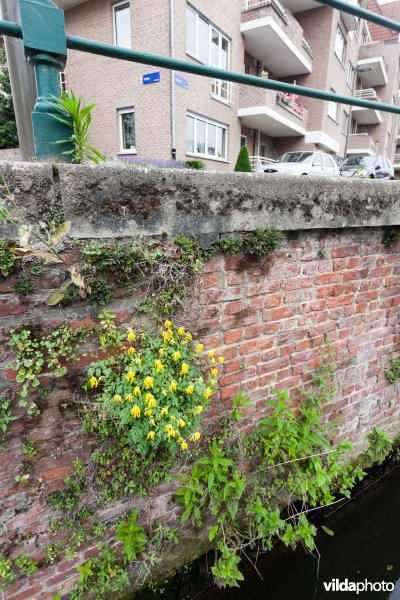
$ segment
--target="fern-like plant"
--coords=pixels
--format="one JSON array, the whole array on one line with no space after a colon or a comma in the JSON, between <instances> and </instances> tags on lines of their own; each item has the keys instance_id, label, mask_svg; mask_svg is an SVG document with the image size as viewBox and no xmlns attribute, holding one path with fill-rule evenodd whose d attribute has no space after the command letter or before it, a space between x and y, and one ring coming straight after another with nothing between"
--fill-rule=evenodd
<instances>
[{"instance_id":1,"label":"fern-like plant","mask_svg":"<svg viewBox=\"0 0 400 600\"><path fill-rule=\"evenodd\" d=\"M61 92L61 98L53 97L54 105L57 112L48 114L71 129L71 136L66 140L59 140L54 143L63 143L70 142L73 148L62 153L72 156L72 162L78 164L89 161L98 164L105 161L105 157L96 149L90 144L89 129L92 119L92 111L96 104L84 106L81 99L77 98L74 94L72 90Z\"/></svg>"},{"instance_id":2,"label":"fern-like plant","mask_svg":"<svg viewBox=\"0 0 400 600\"><path fill-rule=\"evenodd\" d=\"M116 529L116 539L122 541L124 545L122 552L130 562L136 560L138 554L139 554L145 549L147 542L147 538L142 527L137 524L137 511L133 509L127 520L118 522Z\"/></svg>"}]
</instances>

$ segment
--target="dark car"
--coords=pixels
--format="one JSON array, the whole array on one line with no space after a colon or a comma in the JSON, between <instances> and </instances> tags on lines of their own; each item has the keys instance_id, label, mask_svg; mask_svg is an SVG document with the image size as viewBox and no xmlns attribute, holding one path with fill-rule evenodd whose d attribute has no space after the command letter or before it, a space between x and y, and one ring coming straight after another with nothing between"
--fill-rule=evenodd
<instances>
[{"instance_id":1,"label":"dark car","mask_svg":"<svg viewBox=\"0 0 400 600\"><path fill-rule=\"evenodd\" d=\"M382 155L370 156L363 156L355 155L347 158L340 166L340 175L347 177L355 177L377 179L394 179L394 168L390 161Z\"/></svg>"}]
</instances>

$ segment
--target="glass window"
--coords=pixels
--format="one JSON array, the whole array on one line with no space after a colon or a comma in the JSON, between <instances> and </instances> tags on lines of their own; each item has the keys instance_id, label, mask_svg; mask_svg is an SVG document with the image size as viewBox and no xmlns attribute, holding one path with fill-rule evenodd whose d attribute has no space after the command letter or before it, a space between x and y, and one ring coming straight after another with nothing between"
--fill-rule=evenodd
<instances>
[{"instance_id":1,"label":"glass window","mask_svg":"<svg viewBox=\"0 0 400 600\"><path fill-rule=\"evenodd\" d=\"M190 116L187 116L187 125L186 144L186 148L187 152L194 153L194 118Z\"/></svg>"},{"instance_id":2,"label":"glass window","mask_svg":"<svg viewBox=\"0 0 400 600\"><path fill-rule=\"evenodd\" d=\"M198 57L201 62L208 64L209 62L209 25L203 18L199 17L198 22Z\"/></svg>"},{"instance_id":3,"label":"glass window","mask_svg":"<svg viewBox=\"0 0 400 600\"><path fill-rule=\"evenodd\" d=\"M226 144L227 130L226 126L204 118L193 115L187 115L187 120L186 149L188 153L192 153L196 155L213 158L226 159Z\"/></svg>"},{"instance_id":4,"label":"glass window","mask_svg":"<svg viewBox=\"0 0 400 600\"><path fill-rule=\"evenodd\" d=\"M334 164L332 158L327 154L323 154L323 163L324 167L329 168L335 167L334 166Z\"/></svg>"},{"instance_id":5,"label":"glass window","mask_svg":"<svg viewBox=\"0 0 400 600\"><path fill-rule=\"evenodd\" d=\"M323 163L322 161L322 157L321 153L316 153L314 156L312 164L314 166L322 167Z\"/></svg>"},{"instance_id":6,"label":"glass window","mask_svg":"<svg viewBox=\"0 0 400 600\"><path fill-rule=\"evenodd\" d=\"M125 2L113 6L114 16L115 40L115 45L126 48L132 48L131 37L130 10L130 6L129 2Z\"/></svg>"},{"instance_id":7,"label":"glass window","mask_svg":"<svg viewBox=\"0 0 400 600\"><path fill-rule=\"evenodd\" d=\"M240 146L242 147L247 145L247 136L241 136L240 139Z\"/></svg>"},{"instance_id":8,"label":"glass window","mask_svg":"<svg viewBox=\"0 0 400 600\"><path fill-rule=\"evenodd\" d=\"M225 37L203 17L187 5L186 12L186 51L194 56L201 62L217 67L228 69L229 65L229 40Z\"/></svg>"},{"instance_id":9,"label":"glass window","mask_svg":"<svg viewBox=\"0 0 400 600\"><path fill-rule=\"evenodd\" d=\"M196 53L196 13L187 6L186 17L186 47L188 52L195 55Z\"/></svg>"},{"instance_id":10,"label":"glass window","mask_svg":"<svg viewBox=\"0 0 400 600\"><path fill-rule=\"evenodd\" d=\"M345 111L344 110L342 114L342 118L341 129L342 133L347 134L349 121L349 114Z\"/></svg>"},{"instance_id":11,"label":"glass window","mask_svg":"<svg viewBox=\"0 0 400 600\"><path fill-rule=\"evenodd\" d=\"M120 123L121 143L121 150L135 150L136 145L135 140L135 122L134 113L133 109L125 109L120 111L119 112Z\"/></svg>"},{"instance_id":12,"label":"glass window","mask_svg":"<svg viewBox=\"0 0 400 600\"><path fill-rule=\"evenodd\" d=\"M346 45L345 38L340 28L341 27L337 27L334 50L336 55L342 63L344 62L345 50Z\"/></svg>"},{"instance_id":13,"label":"glass window","mask_svg":"<svg viewBox=\"0 0 400 600\"><path fill-rule=\"evenodd\" d=\"M355 74L355 69L351 62L350 61L348 65L347 76L347 83L350 88L353 89L354 80Z\"/></svg>"},{"instance_id":14,"label":"glass window","mask_svg":"<svg viewBox=\"0 0 400 600\"><path fill-rule=\"evenodd\" d=\"M204 121L200 120L196 120L197 127L196 146L196 153L204 155L206 154L206 124Z\"/></svg>"},{"instance_id":15,"label":"glass window","mask_svg":"<svg viewBox=\"0 0 400 600\"><path fill-rule=\"evenodd\" d=\"M338 103L329 101L328 104L327 114L334 120L337 121L338 117L338 107L339 107ZM336 93L331 87L331 93Z\"/></svg>"},{"instance_id":16,"label":"glass window","mask_svg":"<svg viewBox=\"0 0 400 600\"><path fill-rule=\"evenodd\" d=\"M289 152L284 154L277 158L276 162L296 162L307 163L311 162L313 156L313 152L304 152L298 151L300 152Z\"/></svg>"}]
</instances>

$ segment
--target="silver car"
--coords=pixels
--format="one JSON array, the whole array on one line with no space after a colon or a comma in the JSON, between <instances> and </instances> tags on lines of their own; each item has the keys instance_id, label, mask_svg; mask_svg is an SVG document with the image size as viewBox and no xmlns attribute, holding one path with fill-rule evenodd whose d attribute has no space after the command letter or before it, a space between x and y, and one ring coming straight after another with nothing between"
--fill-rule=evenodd
<instances>
[{"instance_id":1,"label":"silver car","mask_svg":"<svg viewBox=\"0 0 400 600\"><path fill-rule=\"evenodd\" d=\"M333 159L330 155L319 151L314 152L306 151L297 151L295 152L288 152L279 157L275 162L258 168L256 172L263 173L276 173L290 175L327 176L340 176L339 168Z\"/></svg>"},{"instance_id":2,"label":"silver car","mask_svg":"<svg viewBox=\"0 0 400 600\"><path fill-rule=\"evenodd\" d=\"M382 155L370 156L363 156L355 155L347 158L340 166L340 175L347 177L353 177L377 179L394 179L394 168L390 161Z\"/></svg>"}]
</instances>

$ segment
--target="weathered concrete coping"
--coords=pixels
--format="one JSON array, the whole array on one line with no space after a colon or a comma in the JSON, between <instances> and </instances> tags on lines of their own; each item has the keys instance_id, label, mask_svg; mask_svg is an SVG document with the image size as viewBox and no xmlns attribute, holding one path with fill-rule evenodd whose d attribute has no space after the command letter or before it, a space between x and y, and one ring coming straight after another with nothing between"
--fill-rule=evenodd
<instances>
[{"instance_id":1,"label":"weathered concrete coping","mask_svg":"<svg viewBox=\"0 0 400 600\"><path fill-rule=\"evenodd\" d=\"M204 243L212 243L222 234L239 231L249 231L259 227L275 226L283 230L322 229L400 225L400 181L381 182L359 179L291 177L274 175L234 173L230 174L179 170L141 170L119 166L88 166L59 164L21 163L0 163L0 168L5 174L18 202L30 219L36 220L55 208L62 209L66 219L73 222L71 235L79 238L124 237L137 233L152 235L185 233L197 235Z\"/></svg>"}]
</instances>

